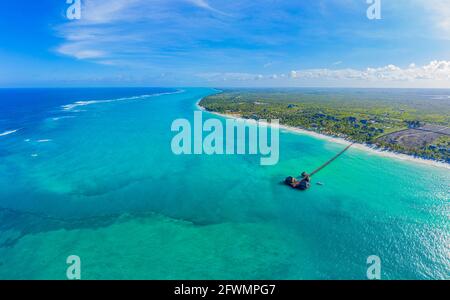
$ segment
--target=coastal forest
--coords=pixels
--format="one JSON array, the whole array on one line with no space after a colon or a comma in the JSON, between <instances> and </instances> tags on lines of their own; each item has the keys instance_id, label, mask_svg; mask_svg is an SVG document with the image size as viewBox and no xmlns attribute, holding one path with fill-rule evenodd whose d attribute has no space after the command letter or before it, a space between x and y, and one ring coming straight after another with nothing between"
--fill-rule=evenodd
<instances>
[{"instance_id":1,"label":"coastal forest","mask_svg":"<svg viewBox=\"0 0 450 300\"><path fill-rule=\"evenodd\" d=\"M384 90L350 89L334 89L314 90L292 89L228 89L203 99L199 104L208 111L237 116L248 119L261 120L279 119L281 124L336 137L344 138L350 141L357 142L382 149L449 163L450 159L450 97L430 96L423 92L417 93L405 90L391 91Z\"/></svg>"}]
</instances>

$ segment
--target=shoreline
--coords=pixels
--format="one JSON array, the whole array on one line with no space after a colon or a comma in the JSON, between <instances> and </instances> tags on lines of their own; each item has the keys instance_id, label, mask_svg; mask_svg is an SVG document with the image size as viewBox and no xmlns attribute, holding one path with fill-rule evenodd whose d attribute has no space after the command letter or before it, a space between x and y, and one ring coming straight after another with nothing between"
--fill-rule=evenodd
<instances>
[{"instance_id":1,"label":"shoreline","mask_svg":"<svg viewBox=\"0 0 450 300\"><path fill-rule=\"evenodd\" d=\"M388 150L383 150L379 148L360 143L350 141L344 138L332 136L303 129L295 127L280 124L279 127L280 129L296 134L305 135L319 139L324 140L335 143L346 145L350 143L354 143L352 147L369 153L385 157L387 157L404 161L409 161L435 167L444 168L450 170L450 164L443 162L427 159L412 156L407 154L395 152ZM219 116L226 118L238 119L245 120L238 116L230 114L225 114L209 111L200 105L200 102L205 98L201 98L196 102L196 106L199 110Z\"/></svg>"}]
</instances>

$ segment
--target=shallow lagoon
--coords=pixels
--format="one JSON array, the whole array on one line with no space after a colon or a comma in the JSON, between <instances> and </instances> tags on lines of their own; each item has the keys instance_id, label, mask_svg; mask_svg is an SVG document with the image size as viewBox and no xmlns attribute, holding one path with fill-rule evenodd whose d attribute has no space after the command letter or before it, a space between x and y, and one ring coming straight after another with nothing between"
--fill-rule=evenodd
<instances>
[{"instance_id":1,"label":"shallow lagoon","mask_svg":"<svg viewBox=\"0 0 450 300\"><path fill-rule=\"evenodd\" d=\"M73 254L81 256L82 279L366 279L366 258L376 254L382 259L382 275L384 279L429 278L450 278L450 197L449 193L450 179L448 169L385 157L354 148L314 178L324 184L304 193L291 190L279 183L284 177L313 169L342 149L342 145L305 135L282 132L280 136L280 163L274 166L261 166L258 156L174 156L171 150L171 123L178 118L191 119L198 99L216 91L209 89L183 89L182 93L166 94L168 90L97 90L30 90L25 98L34 105L31 113L25 107L23 92L2 91L0 105L19 97L21 102L0 115L0 132L21 129L0 139L0 206L10 210L0 210L0 279L65 279L66 258ZM63 106L82 101L124 99L123 101L107 101L65 110ZM134 96L160 94L155 96L126 99Z\"/></svg>"}]
</instances>

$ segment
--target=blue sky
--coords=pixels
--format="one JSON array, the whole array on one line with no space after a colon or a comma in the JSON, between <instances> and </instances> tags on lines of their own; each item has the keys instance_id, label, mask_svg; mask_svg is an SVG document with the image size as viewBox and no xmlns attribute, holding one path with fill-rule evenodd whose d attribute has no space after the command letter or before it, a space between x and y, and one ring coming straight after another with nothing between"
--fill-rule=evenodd
<instances>
[{"instance_id":1,"label":"blue sky","mask_svg":"<svg viewBox=\"0 0 450 300\"><path fill-rule=\"evenodd\" d=\"M291 86L406 87L450 87L450 5L448 0L381 0L382 20L369 20L366 15L368 5L365 0L260 0L256 1L200 0L82 0L81 20L70 20L66 18L67 0L41 0L37 1L9 1L0 11L0 87L17 86Z\"/></svg>"}]
</instances>

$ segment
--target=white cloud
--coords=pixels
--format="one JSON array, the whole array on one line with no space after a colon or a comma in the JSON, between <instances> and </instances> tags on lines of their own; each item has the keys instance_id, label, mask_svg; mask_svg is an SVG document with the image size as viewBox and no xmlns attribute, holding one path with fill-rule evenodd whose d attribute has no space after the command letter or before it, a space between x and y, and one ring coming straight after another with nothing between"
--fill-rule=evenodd
<instances>
[{"instance_id":1,"label":"white cloud","mask_svg":"<svg viewBox=\"0 0 450 300\"><path fill-rule=\"evenodd\" d=\"M392 64L383 67L373 68L368 68L364 70L350 69L341 69L337 70L325 69L314 69L299 71L290 71L290 77L294 79L313 79L336 80L357 80L380 81L405 81L428 80L450 80L450 61L433 61L428 64L421 67L419 67L413 64L406 68L401 68Z\"/></svg>"},{"instance_id":2,"label":"white cloud","mask_svg":"<svg viewBox=\"0 0 450 300\"><path fill-rule=\"evenodd\" d=\"M281 83L320 82L324 81L350 83L357 82L412 82L411 86L415 86L414 82L429 80L449 82L449 61L433 61L423 67L412 64L405 68L392 65L362 69L344 68L342 61L333 62L329 68L296 70L289 72L274 74L276 64L269 60L276 56L264 56L255 62L260 67L268 61L264 66L268 75L245 73L245 67L239 64L240 49L205 47L205 41L220 44L221 39L236 38L249 42L254 38L260 43L270 43L278 37L264 34L263 38L250 35L243 39L245 29L234 30L231 26L228 18L223 18L224 12L218 8L245 18L248 14L262 15L262 21L269 23L274 15L270 13L265 16L263 11L252 11L260 6L266 11L273 5L272 0L265 1L266 5L236 2L195 0L84 0L82 20L65 23L56 29L65 42L55 50L61 54L80 59L91 60L104 65L122 66L143 69L160 68L154 72L161 72L173 68L175 75L182 69L187 74L193 70L206 70L215 64L209 62L214 60L223 65L222 58L227 58L226 63L237 65L244 72L212 73L202 74L197 76L211 82L218 81L253 82L251 81ZM433 20L433 25L450 32L450 0L414 0L424 8L423 15ZM177 65L172 58L185 62L188 67ZM256 58L258 51L251 51L251 58ZM195 63L203 64L202 68L191 66ZM434 31L445 38L439 29ZM279 14L279 18L288 18L283 14ZM352 64L346 61L345 66ZM284 42L285 36L279 40ZM286 41L282 45L289 45Z\"/></svg>"},{"instance_id":3,"label":"white cloud","mask_svg":"<svg viewBox=\"0 0 450 300\"><path fill-rule=\"evenodd\" d=\"M110 58L127 57L131 59L130 53L152 56L151 48L158 49L158 42L166 43L162 48L175 43L176 39L170 37L176 32L188 32L190 28L198 30L199 24L192 21L192 16L186 13L186 9L193 9L202 12L203 22L211 22L218 14L222 16L226 14L210 5L207 1L202 0L84 0L83 5L82 16L80 20L66 23L56 28L58 33L65 41L56 51L64 55L71 56L78 59L89 59L94 60L109 54ZM177 38L190 38L186 33ZM135 55L137 59L142 58Z\"/></svg>"},{"instance_id":4,"label":"white cloud","mask_svg":"<svg viewBox=\"0 0 450 300\"><path fill-rule=\"evenodd\" d=\"M105 52L100 50L90 49L86 48L82 43L73 43L69 44L63 45L57 49L58 52L65 55L74 57L78 59L95 59L104 57L108 54Z\"/></svg>"},{"instance_id":5,"label":"white cloud","mask_svg":"<svg viewBox=\"0 0 450 300\"><path fill-rule=\"evenodd\" d=\"M228 15L227 14L219 10L214 8L205 0L186 0L189 2L200 8L206 9L211 11L217 13L224 15Z\"/></svg>"},{"instance_id":6,"label":"white cloud","mask_svg":"<svg viewBox=\"0 0 450 300\"><path fill-rule=\"evenodd\" d=\"M151 18L165 17L170 7L175 7L179 5L187 4L198 8L216 13L224 15L227 14L213 7L205 0L107 0L85 0L83 3L83 9L82 18L79 23L90 24L105 24L118 21L133 21Z\"/></svg>"},{"instance_id":7,"label":"white cloud","mask_svg":"<svg viewBox=\"0 0 450 300\"><path fill-rule=\"evenodd\" d=\"M231 81L250 81L259 80L264 78L264 76L260 74L243 73L235 72L230 72L222 73L217 72L213 73L205 73L197 74L197 77L199 77L210 82Z\"/></svg>"},{"instance_id":8,"label":"white cloud","mask_svg":"<svg viewBox=\"0 0 450 300\"><path fill-rule=\"evenodd\" d=\"M111 0L107 1L91 0L85 0L83 6L83 11L82 16L81 23L97 23L101 24L108 23L121 20L125 20L137 17L137 14L131 14L130 10L134 7L138 5L142 5L142 0Z\"/></svg>"},{"instance_id":9,"label":"white cloud","mask_svg":"<svg viewBox=\"0 0 450 300\"><path fill-rule=\"evenodd\" d=\"M369 86L378 83L382 85L390 86L403 82L414 86L415 84L426 83L434 82L438 85L450 85L450 61L439 61L435 60L426 65L420 66L412 64L405 68L401 68L395 65L389 65L381 67L371 67L361 70L348 68L346 69L315 69L293 70L286 74L272 74L266 75L247 73L205 73L198 76L211 82L229 81L233 81L237 82L242 81L248 82L265 80L269 84L272 80L275 84L282 83L296 82L300 83L304 82L329 83L335 83L339 85L350 85L354 83L366 84Z\"/></svg>"}]
</instances>

